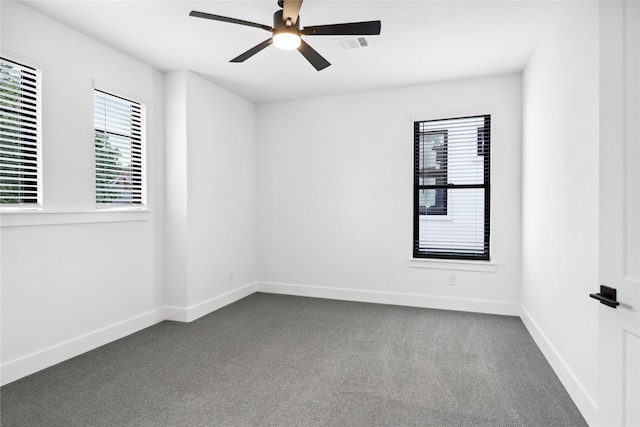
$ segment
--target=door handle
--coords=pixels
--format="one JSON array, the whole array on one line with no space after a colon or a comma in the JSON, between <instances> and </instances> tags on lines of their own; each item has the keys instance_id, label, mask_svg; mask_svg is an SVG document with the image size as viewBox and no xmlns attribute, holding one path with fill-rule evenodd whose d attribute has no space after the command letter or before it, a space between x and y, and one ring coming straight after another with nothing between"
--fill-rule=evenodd
<instances>
[{"instance_id":1,"label":"door handle","mask_svg":"<svg viewBox=\"0 0 640 427\"><path fill-rule=\"evenodd\" d=\"M617 300L617 290L614 288L612 288L601 284L599 293L591 294L589 295L590 297L599 300L603 304L613 308L617 308L617 306L621 304Z\"/></svg>"}]
</instances>

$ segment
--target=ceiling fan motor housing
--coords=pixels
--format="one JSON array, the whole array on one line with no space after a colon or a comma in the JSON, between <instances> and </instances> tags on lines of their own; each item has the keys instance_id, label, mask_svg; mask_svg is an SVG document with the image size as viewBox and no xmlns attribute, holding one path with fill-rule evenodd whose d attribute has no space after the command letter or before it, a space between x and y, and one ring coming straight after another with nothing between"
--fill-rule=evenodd
<instances>
[{"instance_id":1,"label":"ceiling fan motor housing","mask_svg":"<svg viewBox=\"0 0 640 427\"><path fill-rule=\"evenodd\" d=\"M284 19L283 10L279 10L274 13L273 23L274 34L283 31L293 32L299 35L300 31L300 20L299 17L295 23L290 21L287 23Z\"/></svg>"}]
</instances>

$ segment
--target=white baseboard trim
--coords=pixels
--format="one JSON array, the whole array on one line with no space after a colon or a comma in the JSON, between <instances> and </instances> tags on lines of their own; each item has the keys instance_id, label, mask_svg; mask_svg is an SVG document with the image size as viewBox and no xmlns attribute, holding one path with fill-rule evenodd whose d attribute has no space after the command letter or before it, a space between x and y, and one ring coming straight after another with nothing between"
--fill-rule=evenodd
<instances>
[{"instance_id":1,"label":"white baseboard trim","mask_svg":"<svg viewBox=\"0 0 640 427\"><path fill-rule=\"evenodd\" d=\"M428 308L516 316L520 316L524 324L586 420L591 425L597 424L597 405L595 401L539 327L528 311L518 303L427 295L326 287L268 282L254 282L193 306L184 308L178 307L165 307L156 309L17 359L12 360L0 366L0 385L4 385L136 332L165 320L190 322L254 293L259 292L341 300Z\"/></svg>"},{"instance_id":2,"label":"white baseboard trim","mask_svg":"<svg viewBox=\"0 0 640 427\"><path fill-rule=\"evenodd\" d=\"M4 385L89 351L158 323L165 318L164 308L159 308L134 317L52 346L26 356L6 362L0 368L0 384Z\"/></svg>"},{"instance_id":3,"label":"white baseboard trim","mask_svg":"<svg viewBox=\"0 0 640 427\"><path fill-rule=\"evenodd\" d=\"M166 320L185 322L191 322L201 317L219 309L248 296L256 292L257 284L258 283L254 282L233 290L190 307L175 307L169 306L165 307L165 316Z\"/></svg>"},{"instance_id":4,"label":"white baseboard trim","mask_svg":"<svg viewBox=\"0 0 640 427\"><path fill-rule=\"evenodd\" d=\"M541 329L524 306L521 306L521 312L520 316L525 326L556 374L572 399L589 425L596 425L598 422L598 410L596 401L586 389L580 380L576 376L573 371Z\"/></svg>"},{"instance_id":5,"label":"white baseboard trim","mask_svg":"<svg viewBox=\"0 0 640 427\"><path fill-rule=\"evenodd\" d=\"M269 282L257 282L258 292L342 300L417 307L494 314L516 316L520 315L520 304L507 302L475 299L447 297L430 295L400 293L353 289L337 288Z\"/></svg>"},{"instance_id":6,"label":"white baseboard trim","mask_svg":"<svg viewBox=\"0 0 640 427\"><path fill-rule=\"evenodd\" d=\"M162 307L86 334L63 342L28 355L7 362L0 366L0 385L4 385L104 345L151 326L165 320L172 320L186 322L190 322L256 292L256 283L254 282L188 308L170 307Z\"/></svg>"}]
</instances>

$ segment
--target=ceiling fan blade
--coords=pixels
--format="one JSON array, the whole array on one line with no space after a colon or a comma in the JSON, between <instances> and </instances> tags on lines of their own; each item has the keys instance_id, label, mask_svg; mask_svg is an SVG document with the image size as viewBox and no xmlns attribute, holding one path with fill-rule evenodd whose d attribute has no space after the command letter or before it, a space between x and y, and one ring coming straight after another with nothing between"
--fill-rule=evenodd
<instances>
[{"instance_id":1,"label":"ceiling fan blade","mask_svg":"<svg viewBox=\"0 0 640 427\"><path fill-rule=\"evenodd\" d=\"M301 43L298 49L303 56L312 64L317 71L320 71L327 67L331 65L329 62L310 46L303 40L301 40Z\"/></svg>"},{"instance_id":2,"label":"ceiling fan blade","mask_svg":"<svg viewBox=\"0 0 640 427\"><path fill-rule=\"evenodd\" d=\"M295 25L298 19L303 0L284 0L283 5L283 18L285 21L289 18L291 18L292 23Z\"/></svg>"},{"instance_id":3,"label":"ceiling fan blade","mask_svg":"<svg viewBox=\"0 0 640 427\"><path fill-rule=\"evenodd\" d=\"M272 44L273 41L271 37L238 56L230 61L231 62L238 63L243 62L259 52L267 47Z\"/></svg>"},{"instance_id":4,"label":"ceiling fan blade","mask_svg":"<svg viewBox=\"0 0 640 427\"><path fill-rule=\"evenodd\" d=\"M225 22L263 29L267 31L272 32L273 28L269 26L257 23L216 15L202 12L194 11L189 12L189 16Z\"/></svg>"},{"instance_id":5,"label":"ceiling fan blade","mask_svg":"<svg viewBox=\"0 0 640 427\"><path fill-rule=\"evenodd\" d=\"M347 23L341 24L325 25L305 27L300 32L305 35L379 35L381 30L381 21L366 21L364 22Z\"/></svg>"}]
</instances>

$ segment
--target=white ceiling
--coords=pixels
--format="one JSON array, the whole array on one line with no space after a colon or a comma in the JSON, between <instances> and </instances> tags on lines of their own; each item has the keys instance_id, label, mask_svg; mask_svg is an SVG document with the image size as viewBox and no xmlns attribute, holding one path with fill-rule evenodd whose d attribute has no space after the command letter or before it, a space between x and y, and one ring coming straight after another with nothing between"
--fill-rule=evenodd
<instances>
[{"instance_id":1,"label":"white ceiling","mask_svg":"<svg viewBox=\"0 0 640 427\"><path fill-rule=\"evenodd\" d=\"M269 25L273 24L273 13L278 9L276 0L242 1L175 1L153 0L131 1L65 1L52 0L42 1L22 0L23 4L164 71L183 69L194 71L249 100L260 103L306 98L402 86L421 83L521 71L541 38L566 10L570 3L554 1L379 1L347 1L305 0L300 13L301 25L305 26L374 20L382 20L381 36L369 36L370 47L342 51L333 36L309 36L304 39L333 65L318 73L297 51L281 51L271 46L243 63L229 63L231 59L269 37L271 33L255 28L191 17L188 12L195 10Z\"/></svg>"}]
</instances>

